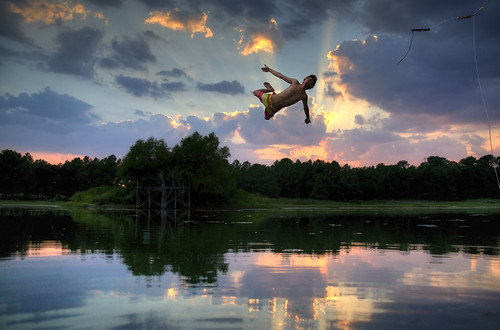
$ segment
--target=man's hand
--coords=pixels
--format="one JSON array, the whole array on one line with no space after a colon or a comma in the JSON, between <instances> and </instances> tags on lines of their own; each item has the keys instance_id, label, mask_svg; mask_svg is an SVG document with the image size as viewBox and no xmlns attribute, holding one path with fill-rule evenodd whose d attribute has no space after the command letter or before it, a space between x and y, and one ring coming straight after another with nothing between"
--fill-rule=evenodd
<instances>
[{"instance_id":1,"label":"man's hand","mask_svg":"<svg viewBox=\"0 0 500 330\"><path fill-rule=\"evenodd\" d=\"M311 122L310 118L306 118L305 121L306 124L312 123Z\"/></svg>"},{"instance_id":2,"label":"man's hand","mask_svg":"<svg viewBox=\"0 0 500 330\"><path fill-rule=\"evenodd\" d=\"M265 63L264 66L261 68L263 72L269 72L270 70L270 69Z\"/></svg>"}]
</instances>

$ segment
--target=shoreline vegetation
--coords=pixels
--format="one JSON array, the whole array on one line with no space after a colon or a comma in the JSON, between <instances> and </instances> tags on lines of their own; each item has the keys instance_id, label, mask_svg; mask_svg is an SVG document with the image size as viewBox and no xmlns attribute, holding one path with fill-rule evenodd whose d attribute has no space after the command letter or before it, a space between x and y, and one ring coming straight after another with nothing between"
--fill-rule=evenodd
<instances>
[{"instance_id":1,"label":"shoreline vegetation","mask_svg":"<svg viewBox=\"0 0 500 330\"><path fill-rule=\"evenodd\" d=\"M393 214L447 212L486 213L500 212L500 199L477 199L458 201L435 201L413 200L390 200L356 201L339 202L333 201L322 201L307 199L269 198L258 195L251 194L250 198L243 202L233 201L235 202L208 208L191 208L190 211L217 212L226 211L230 212L247 211L284 212L295 212L299 211L333 213L356 213ZM1 200L0 208L33 208L69 210L74 209L85 209L99 211L115 211L136 210L135 205L115 204L107 204L101 205L68 201L33 201Z\"/></svg>"},{"instance_id":2,"label":"shoreline vegetation","mask_svg":"<svg viewBox=\"0 0 500 330\"><path fill-rule=\"evenodd\" d=\"M404 201L457 201L500 198L495 166L500 165L500 159L488 154L478 159L470 156L457 162L438 156L429 156L419 166L411 165L404 159L393 165L379 164L375 166L352 167L347 164L342 166L336 161L311 160L303 161L286 158L276 161L271 165L253 164L236 160L229 162L230 152L228 147L222 146L214 133L204 136L196 132L169 148L164 140L152 138L137 141L122 160L113 155L103 159L91 158L87 156L53 166L42 160L34 160L28 152L24 155L12 150L0 151L0 172L7 174L0 177L0 200L13 200L67 201L99 205L135 205L137 193L149 191L154 187L170 187L182 191L181 196L186 196L185 192L189 189L189 204L198 208L219 208L223 206L230 208L266 208L280 207L284 204L300 205L313 203L316 208L320 205L329 207L352 201ZM151 194L149 198L159 205L162 197L158 194Z\"/></svg>"}]
</instances>

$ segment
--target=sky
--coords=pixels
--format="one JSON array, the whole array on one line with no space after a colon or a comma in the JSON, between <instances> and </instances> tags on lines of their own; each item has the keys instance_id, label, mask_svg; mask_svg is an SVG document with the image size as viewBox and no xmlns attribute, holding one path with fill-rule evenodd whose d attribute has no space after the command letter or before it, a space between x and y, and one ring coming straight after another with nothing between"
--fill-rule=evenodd
<instances>
[{"instance_id":1,"label":"sky","mask_svg":"<svg viewBox=\"0 0 500 330\"><path fill-rule=\"evenodd\" d=\"M490 124L494 155L500 156L500 38L499 1L492 0L472 18L454 19L473 14L485 4L486 0L251 0L0 0L0 150L9 149L57 164L81 156L103 158L113 155L121 159L138 139L163 139L171 148L196 131L204 135L215 132L222 146L229 146L232 160L269 165L279 159L335 161L357 167L396 163L403 160L417 166L430 156L440 156L456 162L471 155L478 158L491 153L488 129ZM288 87L287 83L260 69L264 64L287 76L302 81L309 73L318 75L317 85L307 93L312 123L307 126L301 102L280 111L269 121L264 120L263 104L251 93L267 80L279 92ZM411 32L411 28L431 28L426 32ZM409 48L409 54L398 64Z\"/></svg>"}]
</instances>

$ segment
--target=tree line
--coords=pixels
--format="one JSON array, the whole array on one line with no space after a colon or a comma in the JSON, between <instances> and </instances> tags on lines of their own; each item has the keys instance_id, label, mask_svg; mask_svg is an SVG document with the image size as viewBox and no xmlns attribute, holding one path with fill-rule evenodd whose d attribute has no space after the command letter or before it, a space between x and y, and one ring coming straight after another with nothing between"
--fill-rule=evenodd
<instances>
[{"instance_id":1,"label":"tree line","mask_svg":"<svg viewBox=\"0 0 500 330\"><path fill-rule=\"evenodd\" d=\"M204 136L196 132L171 148L161 139L137 140L122 160L113 155L103 159L83 157L55 165L42 160L34 160L29 153L23 155L13 150L0 151L0 199L46 199L67 200L76 193L99 187L115 187L109 199L113 202L134 203L135 186L141 181L160 185L175 180L184 182L190 186L192 200L195 205L226 202L232 198L238 189L275 198L306 198L332 201L387 199L457 200L477 198L497 198L500 194L493 161L499 165L500 159L487 155L477 159L471 156L456 162L437 156L429 157L417 167L403 160L394 165L379 164L375 166L358 167L342 166L336 161L293 161L287 157L276 161L271 165L253 164L246 162L229 162L230 152L228 147L220 146L219 139L214 133Z\"/></svg>"},{"instance_id":2,"label":"tree line","mask_svg":"<svg viewBox=\"0 0 500 330\"><path fill-rule=\"evenodd\" d=\"M2 150L0 154L0 195L2 199L21 199L25 200L34 199L46 199L67 200L76 192L99 186L111 186L118 184L117 169L122 162L113 155L101 160L97 158L92 159L88 157L74 159L58 165L51 164L43 160L36 160L28 153L22 155L16 151L8 150Z\"/></svg>"},{"instance_id":3,"label":"tree line","mask_svg":"<svg viewBox=\"0 0 500 330\"><path fill-rule=\"evenodd\" d=\"M181 141L179 145L169 148L163 139L150 138L136 141L124 158L119 160L114 154L103 159L84 157L71 160L58 165L50 164L43 160L36 160L28 153L22 155L16 151L4 150L0 152L0 199L43 199L68 200L77 193L101 187L119 188L106 191L109 196L106 202L135 203L135 189L138 184L159 185L163 183L168 186L172 179L183 182L190 187L192 201L198 204L227 201L237 189L237 173L228 160L230 156L229 147L221 146L218 138L214 133L204 136L196 132Z\"/></svg>"},{"instance_id":4,"label":"tree line","mask_svg":"<svg viewBox=\"0 0 500 330\"><path fill-rule=\"evenodd\" d=\"M459 200L479 198L499 198L500 190L497 183L491 155L487 155L477 159L471 156L463 159L458 163L439 156L431 156L418 166L414 166L403 160L394 165L379 164L375 166L360 167L342 166L336 161L328 162L320 160L302 162L298 160L294 162L290 159L286 158L276 161L270 166L248 163L238 164L239 172L238 187L247 191L258 193L271 197L304 198L341 201L352 200L397 200L406 199L429 200ZM496 163L500 163L500 158L495 158Z\"/></svg>"}]
</instances>

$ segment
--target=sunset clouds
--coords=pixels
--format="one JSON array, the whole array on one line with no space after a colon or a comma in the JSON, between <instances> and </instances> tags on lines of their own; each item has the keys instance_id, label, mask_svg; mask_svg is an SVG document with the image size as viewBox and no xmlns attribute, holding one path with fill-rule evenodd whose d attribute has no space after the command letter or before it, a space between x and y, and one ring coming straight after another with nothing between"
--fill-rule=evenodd
<instances>
[{"instance_id":1,"label":"sunset clouds","mask_svg":"<svg viewBox=\"0 0 500 330\"><path fill-rule=\"evenodd\" d=\"M242 55L245 56L260 52L274 53L279 46L279 38L278 25L275 19L271 18L268 24L261 30L253 28L244 28L238 29L242 36L238 42L238 47Z\"/></svg>"},{"instance_id":2,"label":"sunset clouds","mask_svg":"<svg viewBox=\"0 0 500 330\"><path fill-rule=\"evenodd\" d=\"M73 20L77 16L84 20L87 19L87 16L91 16L95 18L104 20L105 18L103 12L93 12L85 8L83 4L79 3L64 1L36 0L32 0L25 2L9 2L9 8L11 12L19 14L24 18L27 23L31 23L40 21L49 24L54 24L62 20Z\"/></svg>"},{"instance_id":3,"label":"sunset clouds","mask_svg":"<svg viewBox=\"0 0 500 330\"><path fill-rule=\"evenodd\" d=\"M148 19L144 20L146 24L158 24L164 27L177 31L177 30L189 33L191 34L191 38L194 38L194 34L199 33L204 34L205 38L209 38L213 37L213 33L211 29L205 25L206 23L208 15L204 12L194 15L188 12L181 11L177 8L172 11L168 11L164 13L159 11L151 12Z\"/></svg>"},{"instance_id":4,"label":"sunset clouds","mask_svg":"<svg viewBox=\"0 0 500 330\"><path fill-rule=\"evenodd\" d=\"M434 1L430 4L408 0L394 1L340 0L298 1L225 1L211 0L175 1L17 0L0 0L0 148L40 154L47 153L106 157L112 154L123 157L137 138L163 138L171 146L195 131L206 134L214 131L224 145L229 146L233 159L269 164L284 157L303 160L319 159L361 166L396 163L402 159L417 165L429 156L436 155L456 160L470 156L481 157L489 152L487 122L476 75L473 48L477 51L478 69L491 122L494 153L500 154L500 64L499 22L495 14L500 8L498 2L490 2L474 21L475 41L473 45L473 20L467 19L441 24L426 33L415 33L411 52L401 64L396 64L408 48L411 28L430 26L454 17L474 12L484 1ZM308 91L312 124L305 125L301 102L279 112L269 121L264 120L263 106L251 92L268 80L278 92L288 87L287 83L260 69L263 64L299 81L314 72L319 79L315 88Z\"/></svg>"}]
</instances>

